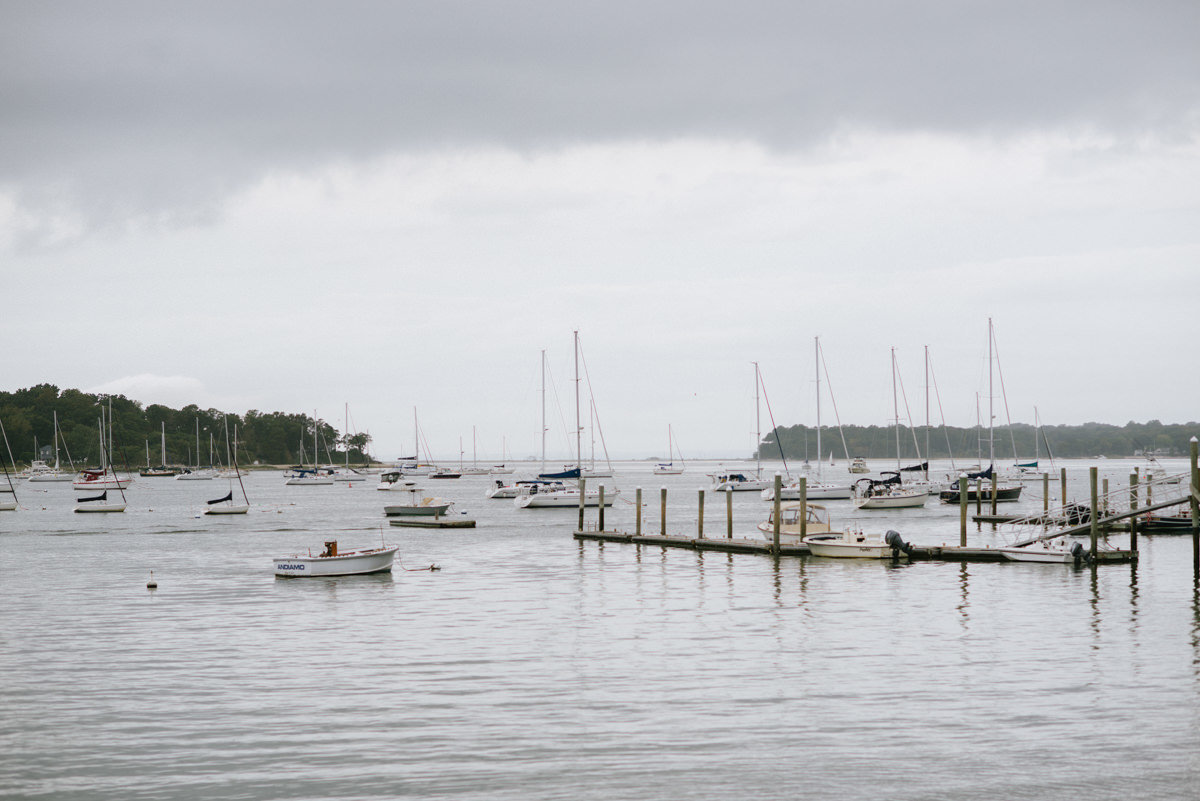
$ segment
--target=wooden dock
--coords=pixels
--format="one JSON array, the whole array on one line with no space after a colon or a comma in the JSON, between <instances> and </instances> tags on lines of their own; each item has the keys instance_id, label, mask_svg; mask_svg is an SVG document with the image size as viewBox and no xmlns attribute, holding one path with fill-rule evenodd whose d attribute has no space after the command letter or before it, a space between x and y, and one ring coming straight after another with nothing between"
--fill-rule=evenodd
<instances>
[{"instance_id":1,"label":"wooden dock","mask_svg":"<svg viewBox=\"0 0 1200 801\"><path fill-rule=\"evenodd\" d=\"M476 528L476 523L475 519L459 518L415 517L404 517L389 520L391 526L417 528L456 529Z\"/></svg>"},{"instance_id":2,"label":"wooden dock","mask_svg":"<svg viewBox=\"0 0 1200 801\"><path fill-rule=\"evenodd\" d=\"M772 543L762 539L736 538L700 538L677 535L637 535L626 532L585 530L573 532L575 540L620 543L730 553L753 553L767 555L775 555ZM897 559L911 561L985 562L1009 562L997 549L987 548L939 545L935 546L913 546L908 554L897 552ZM1129 550L1100 551L1097 555L1099 563L1128 563L1137 559L1137 553ZM809 548L802 544L789 545L781 543L778 556L810 556Z\"/></svg>"}]
</instances>

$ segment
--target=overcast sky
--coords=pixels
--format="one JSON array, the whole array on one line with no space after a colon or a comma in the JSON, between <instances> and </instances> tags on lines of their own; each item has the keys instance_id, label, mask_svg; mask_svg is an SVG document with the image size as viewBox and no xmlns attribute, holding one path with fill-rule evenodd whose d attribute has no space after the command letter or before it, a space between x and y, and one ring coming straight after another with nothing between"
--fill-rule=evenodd
<instances>
[{"instance_id":1,"label":"overcast sky","mask_svg":"<svg viewBox=\"0 0 1200 801\"><path fill-rule=\"evenodd\" d=\"M813 338L820 336L842 422L885 425L892 416L891 346L895 348L913 420L924 422L923 346L928 345L947 423L974 425L978 392L987 408L987 318L992 316L1013 421L1057 423L1200 420L1200 4L1193 2L448 2L2 2L0 6L0 246L4 390L46 382L172 405L317 413L341 429L344 403L384 459L412 451L413 406L435 457L471 459L473 425L481 460L540 452L540 350L547 349L551 457L565 457L574 413L571 330L578 328L605 440L614 458L664 454L670 423L685 456L749 454L755 433L754 361L759 361L776 423L816 423ZM825 381L821 422L835 422ZM996 414L1006 420L997 377Z\"/></svg>"}]
</instances>

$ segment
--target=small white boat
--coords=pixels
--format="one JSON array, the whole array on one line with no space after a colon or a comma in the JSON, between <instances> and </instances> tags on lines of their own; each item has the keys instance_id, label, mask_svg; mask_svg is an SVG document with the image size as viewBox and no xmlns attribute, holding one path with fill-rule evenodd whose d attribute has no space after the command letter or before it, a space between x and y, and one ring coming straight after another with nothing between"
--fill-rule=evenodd
<instances>
[{"instance_id":1,"label":"small white boat","mask_svg":"<svg viewBox=\"0 0 1200 801\"><path fill-rule=\"evenodd\" d=\"M117 489L126 489L133 480L132 476L127 475L122 477L106 469L96 470L88 470L84 469L72 483L74 489L83 491Z\"/></svg>"},{"instance_id":2,"label":"small white boat","mask_svg":"<svg viewBox=\"0 0 1200 801\"><path fill-rule=\"evenodd\" d=\"M318 576L346 576L391 571L394 557L398 547L393 545L339 552L337 541L325 541L325 551L315 556L310 553L274 558L274 575L293 577Z\"/></svg>"},{"instance_id":3,"label":"small white boat","mask_svg":"<svg viewBox=\"0 0 1200 801\"><path fill-rule=\"evenodd\" d=\"M509 475L515 473L515 468L501 464L491 466L488 472L491 475Z\"/></svg>"},{"instance_id":4,"label":"small white boat","mask_svg":"<svg viewBox=\"0 0 1200 801\"><path fill-rule=\"evenodd\" d=\"M396 482L405 486L400 487L409 493L409 498L405 503L384 505L385 516L426 517L438 517L445 514L454 505L452 501L427 496L418 498L418 494L423 490L412 481Z\"/></svg>"},{"instance_id":5,"label":"small white boat","mask_svg":"<svg viewBox=\"0 0 1200 801\"><path fill-rule=\"evenodd\" d=\"M807 536L804 541L813 556L840 558L867 558L871 559L892 558L896 552L906 550L897 532L890 531L885 535L868 535L857 529L848 528L844 531L839 533L832 532Z\"/></svg>"},{"instance_id":6,"label":"small white boat","mask_svg":"<svg viewBox=\"0 0 1200 801\"><path fill-rule=\"evenodd\" d=\"M741 473L730 472L709 475L713 481L712 491L716 492L731 491L761 491L771 486L771 481L758 477L751 477Z\"/></svg>"},{"instance_id":7,"label":"small white boat","mask_svg":"<svg viewBox=\"0 0 1200 801\"><path fill-rule=\"evenodd\" d=\"M851 474L863 474L871 472L867 462L862 458L857 457L852 459L851 463L848 469Z\"/></svg>"},{"instance_id":8,"label":"small white boat","mask_svg":"<svg viewBox=\"0 0 1200 801\"><path fill-rule=\"evenodd\" d=\"M1066 537L1059 537L1054 539L1040 540L1025 546L1004 548L998 549L1006 559L1014 561L1042 563L1075 563L1077 556L1082 558L1085 549L1083 545L1076 540Z\"/></svg>"},{"instance_id":9,"label":"small white boat","mask_svg":"<svg viewBox=\"0 0 1200 801\"><path fill-rule=\"evenodd\" d=\"M784 544L799 544L801 540L801 504L797 502L781 503L780 512L780 541ZM825 533L830 531L828 513L824 506L813 504L806 504L805 534ZM768 542L774 540L774 512L773 508L767 519L756 526Z\"/></svg>"},{"instance_id":10,"label":"small white boat","mask_svg":"<svg viewBox=\"0 0 1200 801\"><path fill-rule=\"evenodd\" d=\"M15 511L17 507L17 503L15 500L11 501L5 500L0 500L0 511Z\"/></svg>"},{"instance_id":11,"label":"small white boat","mask_svg":"<svg viewBox=\"0 0 1200 801\"><path fill-rule=\"evenodd\" d=\"M247 514L249 507L248 498L244 504L235 504L233 498L232 487L229 493L224 497L208 501L203 514L208 515L232 515ZM245 498L244 487L243 494Z\"/></svg>"},{"instance_id":12,"label":"small white boat","mask_svg":"<svg viewBox=\"0 0 1200 801\"><path fill-rule=\"evenodd\" d=\"M13 475L13 479L26 479L31 482L69 482L74 480L76 473L63 471L55 467L50 467L44 460L33 460L29 468Z\"/></svg>"},{"instance_id":13,"label":"small white boat","mask_svg":"<svg viewBox=\"0 0 1200 801\"><path fill-rule=\"evenodd\" d=\"M379 475L380 480L376 489L382 491L408 491L417 486L416 482L411 480L406 479L404 474L400 471L396 470L390 470Z\"/></svg>"},{"instance_id":14,"label":"small white boat","mask_svg":"<svg viewBox=\"0 0 1200 801\"><path fill-rule=\"evenodd\" d=\"M513 501L516 508L579 508L581 501L579 488L575 486L564 486L557 488L547 489L536 487L529 487ZM582 503L586 507L600 507L599 490L587 489ZM604 506L608 508L619 494L619 490L612 488L605 488Z\"/></svg>"},{"instance_id":15,"label":"small white boat","mask_svg":"<svg viewBox=\"0 0 1200 801\"><path fill-rule=\"evenodd\" d=\"M174 480L182 481L212 480L215 476L215 471L208 469L195 468L197 469L184 468L182 472L178 473Z\"/></svg>"}]
</instances>

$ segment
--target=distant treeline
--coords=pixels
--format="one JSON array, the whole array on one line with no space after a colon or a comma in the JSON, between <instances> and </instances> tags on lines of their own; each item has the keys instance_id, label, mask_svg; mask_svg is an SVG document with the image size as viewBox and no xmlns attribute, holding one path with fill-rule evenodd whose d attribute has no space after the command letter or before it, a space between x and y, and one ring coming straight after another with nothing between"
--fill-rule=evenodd
<instances>
[{"instance_id":1,"label":"distant treeline","mask_svg":"<svg viewBox=\"0 0 1200 801\"><path fill-rule=\"evenodd\" d=\"M1146 423L1129 422L1123 426L1089 422L1081 425L1042 426L1035 450L1035 427L1026 423L994 428L995 453L998 462L1012 462L1014 450L1020 461L1031 460L1037 452L1045 459L1048 451L1057 457L1131 456L1145 452L1156 452L1163 456L1187 456L1191 436L1200 436L1200 423L1166 424L1153 420ZM762 458L780 458L780 445L788 460L828 458L831 451L840 462L845 458L837 427L821 427L821 457L816 453L816 427L796 425L779 428L765 436L759 448ZM914 429L922 458L954 458L975 462L980 452L985 463L988 455L987 431L976 428L936 427L929 430L928 455L924 426ZM896 436L894 427L850 425L842 428L850 457L896 458ZM917 459L917 450L911 428L900 426L901 459Z\"/></svg>"},{"instance_id":2,"label":"distant treeline","mask_svg":"<svg viewBox=\"0 0 1200 801\"><path fill-rule=\"evenodd\" d=\"M210 446L213 464L227 463L225 430L228 426L231 452L236 429L237 463L300 464L300 448L303 441L304 463L313 463L314 419L306 415L250 410L244 416L190 405L178 410L154 403L146 407L121 395L103 396L44 384L11 392L0 392L0 420L15 461L23 464L40 457L35 451L35 438L39 450L54 449L54 416L56 412L61 439L60 458L65 466L68 452L76 465L100 463L99 419L111 396L113 427L113 464L134 467L145 465L148 441L151 466L161 463L160 434L165 423L167 465L210 465ZM325 421L317 421L318 461L344 461L347 447L351 463L363 463L369 434L341 435ZM197 449L197 425L200 439Z\"/></svg>"}]
</instances>

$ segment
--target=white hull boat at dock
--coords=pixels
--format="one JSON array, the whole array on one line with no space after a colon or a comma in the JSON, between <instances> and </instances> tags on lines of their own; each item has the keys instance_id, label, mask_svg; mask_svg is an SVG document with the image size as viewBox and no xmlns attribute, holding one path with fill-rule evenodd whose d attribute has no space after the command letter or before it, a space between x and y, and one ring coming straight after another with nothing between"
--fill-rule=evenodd
<instances>
[{"instance_id":1,"label":"white hull boat at dock","mask_svg":"<svg viewBox=\"0 0 1200 801\"><path fill-rule=\"evenodd\" d=\"M780 544L797 545L802 543L800 519L801 504L797 502L781 503L780 512ZM807 504L804 535L830 532L828 513L824 506L813 504ZM774 511L772 510L767 519L756 526L767 541L774 542Z\"/></svg>"},{"instance_id":2,"label":"white hull boat at dock","mask_svg":"<svg viewBox=\"0 0 1200 801\"><path fill-rule=\"evenodd\" d=\"M326 549L321 555L301 554L273 559L275 576L300 577L314 576L319 577L358 575L391 571L394 557L399 546L387 545L380 547L339 552L336 541L326 542Z\"/></svg>"},{"instance_id":3,"label":"white hull boat at dock","mask_svg":"<svg viewBox=\"0 0 1200 801\"><path fill-rule=\"evenodd\" d=\"M855 508L868 510L924 507L929 496L923 488L918 490L893 490L888 492L873 494L866 497L854 499Z\"/></svg>"},{"instance_id":4,"label":"white hull boat at dock","mask_svg":"<svg viewBox=\"0 0 1200 801\"><path fill-rule=\"evenodd\" d=\"M889 542L887 536L868 535L857 529L848 529L839 533L834 532L807 536L803 541L813 556L837 558L855 558L878 559L891 558L901 548L892 542L900 543L896 532L888 531L889 536L894 534L896 538Z\"/></svg>"},{"instance_id":5,"label":"white hull boat at dock","mask_svg":"<svg viewBox=\"0 0 1200 801\"><path fill-rule=\"evenodd\" d=\"M828 483L812 481L807 483L806 490L806 500L846 500L853 498L853 487L849 485L836 485ZM782 487L779 498L784 501L800 501L799 483L795 482ZM774 487L768 487L762 491L761 496L763 500L774 501Z\"/></svg>"},{"instance_id":6,"label":"white hull boat at dock","mask_svg":"<svg viewBox=\"0 0 1200 801\"><path fill-rule=\"evenodd\" d=\"M1038 541L1025 546L1004 548L999 549L1006 559L1013 561L1041 563L1073 564L1077 557L1082 558L1084 550L1082 544L1075 540L1067 538L1057 538L1055 539Z\"/></svg>"},{"instance_id":7,"label":"white hull boat at dock","mask_svg":"<svg viewBox=\"0 0 1200 801\"><path fill-rule=\"evenodd\" d=\"M514 503L517 508L578 508L580 504L580 490L576 488L562 489L527 493L517 497ZM599 491L587 490L583 502L584 507L600 507ZM610 507L619 493L618 489L606 490L604 496L604 507Z\"/></svg>"}]
</instances>

